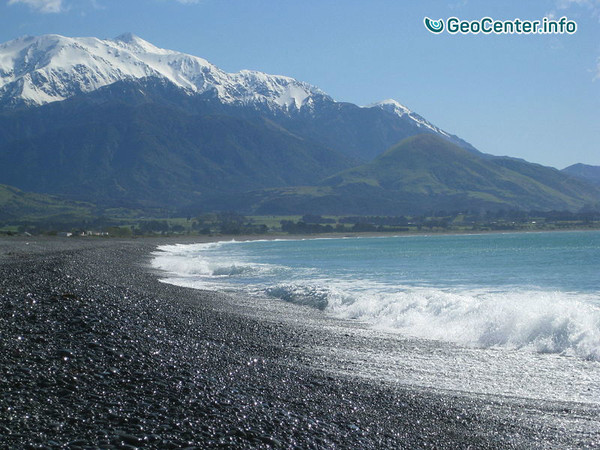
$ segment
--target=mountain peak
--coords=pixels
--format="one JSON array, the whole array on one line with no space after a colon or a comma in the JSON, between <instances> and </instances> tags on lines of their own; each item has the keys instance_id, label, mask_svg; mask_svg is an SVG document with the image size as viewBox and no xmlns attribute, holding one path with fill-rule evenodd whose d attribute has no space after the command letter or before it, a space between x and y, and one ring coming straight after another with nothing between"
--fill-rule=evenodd
<instances>
[{"instance_id":1,"label":"mountain peak","mask_svg":"<svg viewBox=\"0 0 600 450\"><path fill-rule=\"evenodd\" d=\"M131 43L140 41L143 40L136 35L130 32L126 32L122 34L113 39L116 41L119 41L127 43Z\"/></svg>"},{"instance_id":2,"label":"mountain peak","mask_svg":"<svg viewBox=\"0 0 600 450\"><path fill-rule=\"evenodd\" d=\"M395 113L399 115L409 114L412 112L408 108L401 104L397 101L393 99L387 99L372 104L367 106L368 108L373 107L378 107Z\"/></svg>"},{"instance_id":3,"label":"mountain peak","mask_svg":"<svg viewBox=\"0 0 600 450\"><path fill-rule=\"evenodd\" d=\"M582 179L592 183L600 187L600 166L596 166L579 163L570 166L562 170L562 172L574 177Z\"/></svg>"},{"instance_id":4,"label":"mountain peak","mask_svg":"<svg viewBox=\"0 0 600 450\"><path fill-rule=\"evenodd\" d=\"M127 32L120 35L113 39L114 42L121 44L125 44L126 46L134 48L138 50L150 53L159 53L165 51L155 46L149 42L130 32Z\"/></svg>"},{"instance_id":5,"label":"mountain peak","mask_svg":"<svg viewBox=\"0 0 600 450\"><path fill-rule=\"evenodd\" d=\"M286 113L312 107L315 98L328 97L315 86L291 78L252 71L228 73L201 58L175 51L159 48L129 31L112 39L104 40L92 37L74 38L52 35L22 38L0 45L0 105L39 105L63 100L82 93L87 93L119 81L133 81L151 77L163 79L184 90L191 95L213 92L222 103L252 105Z\"/></svg>"},{"instance_id":6,"label":"mountain peak","mask_svg":"<svg viewBox=\"0 0 600 450\"><path fill-rule=\"evenodd\" d=\"M88 93L117 82L134 82L149 78L155 78L180 88L188 95L206 95L228 105L237 105L289 116L301 111L312 115L322 105L336 103L334 99L313 85L289 77L248 70L232 73L225 72L202 58L175 51L160 48L128 31L112 39L101 39L93 37L68 37L53 35L20 38L0 45L0 106L37 106L67 99L79 95ZM388 99L366 107L380 109L388 120L400 120L407 123L418 132L432 132L452 139L448 134L436 127L395 100Z\"/></svg>"},{"instance_id":7,"label":"mountain peak","mask_svg":"<svg viewBox=\"0 0 600 450\"><path fill-rule=\"evenodd\" d=\"M420 128L429 130L446 137L450 137L450 135L444 131L429 122L425 119L397 101L393 99L388 99L365 106L367 108L377 108L382 109L395 115L402 118L407 118L411 120Z\"/></svg>"}]
</instances>

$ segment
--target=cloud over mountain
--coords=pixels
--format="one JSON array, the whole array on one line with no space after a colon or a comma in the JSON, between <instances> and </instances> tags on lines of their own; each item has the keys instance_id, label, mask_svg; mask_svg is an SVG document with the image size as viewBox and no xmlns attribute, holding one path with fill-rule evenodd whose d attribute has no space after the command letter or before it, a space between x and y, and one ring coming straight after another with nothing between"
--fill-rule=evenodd
<instances>
[{"instance_id":1,"label":"cloud over mountain","mask_svg":"<svg viewBox=\"0 0 600 450\"><path fill-rule=\"evenodd\" d=\"M62 0L9 0L8 3L9 5L18 4L24 4L28 6L33 10L37 12L44 13L60 13L63 9L63 5Z\"/></svg>"}]
</instances>

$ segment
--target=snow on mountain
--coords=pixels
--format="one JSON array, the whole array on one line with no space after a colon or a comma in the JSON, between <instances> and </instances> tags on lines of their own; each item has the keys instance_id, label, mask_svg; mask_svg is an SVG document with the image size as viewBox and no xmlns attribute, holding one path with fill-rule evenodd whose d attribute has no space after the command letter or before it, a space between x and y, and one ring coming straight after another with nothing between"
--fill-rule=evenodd
<instances>
[{"instance_id":1,"label":"snow on mountain","mask_svg":"<svg viewBox=\"0 0 600 450\"><path fill-rule=\"evenodd\" d=\"M401 117L410 114L411 112L409 109L395 100L391 99L387 99L382 101L374 103L370 105L366 106L366 108L376 107L392 112Z\"/></svg>"},{"instance_id":2,"label":"snow on mountain","mask_svg":"<svg viewBox=\"0 0 600 450\"><path fill-rule=\"evenodd\" d=\"M395 100L391 99L388 99L366 106L366 108L379 108L397 115L399 117L411 119L418 127L423 127L447 137L451 136L444 131L429 122L419 115L413 112L406 107Z\"/></svg>"},{"instance_id":3,"label":"snow on mountain","mask_svg":"<svg viewBox=\"0 0 600 450\"><path fill-rule=\"evenodd\" d=\"M70 38L57 35L46 35L38 37L24 37L0 45L0 101L23 102L34 106L62 100L81 93L89 92L118 81L154 77L164 78L192 94L199 94L212 90L223 103L264 104L273 108L288 110L299 109L312 103L315 97L330 98L316 87L287 77L264 74L260 72L245 70L238 73L227 73L202 58L159 48L133 34L125 34L113 39L103 40L96 38Z\"/></svg>"},{"instance_id":4,"label":"snow on mountain","mask_svg":"<svg viewBox=\"0 0 600 450\"><path fill-rule=\"evenodd\" d=\"M191 95L212 92L222 103L248 105L288 113L313 108L316 100L335 101L316 87L289 77L273 75L245 69L237 73L227 73L204 59L179 52L159 48L129 32L116 38L104 40L92 37L74 38L52 35L19 38L0 45L0 104L14 104L39 105L63 100L78 94L90 92L118 81L155 77L167 80L186 91ZM447 137L451 136L394 100L385 100L364 108L380 108L416 125Z\"/></svg>"}]
</instances>

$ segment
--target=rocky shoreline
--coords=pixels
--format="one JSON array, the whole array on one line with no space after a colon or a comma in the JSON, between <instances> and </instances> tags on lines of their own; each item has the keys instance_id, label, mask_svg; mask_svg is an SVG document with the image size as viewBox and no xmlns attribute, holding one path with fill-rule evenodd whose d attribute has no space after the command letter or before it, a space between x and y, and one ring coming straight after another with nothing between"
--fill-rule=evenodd
<instances>
[{"instance_id":1,"label":"rocky shoreline","mask_svg":"<svg viewBox=\"0 0 600 450\"><path fill-rule=\"evenodd\" d=\"M317 343L341 344L325 328L304 327L299 319L291 327L287 321L244 313L230 296L214 292L193 290L160 283L147 265L150 254L163 241L153 238L140 240L9 238L0 240L0 448L202 448L223 447L246 448L519 448L594 445L589 436L566 435L560 430L545 429L526 419L527 405L516 411L488 401L455 394L432 393L399 386L394 387L311 368L309 348Z\"/></svg>"}]
</instances>

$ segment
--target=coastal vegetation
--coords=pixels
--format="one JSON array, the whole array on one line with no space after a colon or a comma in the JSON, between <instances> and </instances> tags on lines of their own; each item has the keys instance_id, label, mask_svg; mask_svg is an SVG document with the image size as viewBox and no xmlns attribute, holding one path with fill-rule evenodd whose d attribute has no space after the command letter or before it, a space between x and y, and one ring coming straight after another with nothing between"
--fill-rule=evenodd
<instances>
[{"instance_id":1,"label":"coastal vegetation","mask_svg":"<svg viewBox=\"0 0 600 450\"><path fill-rule=\"evenodd\" d=\"M70 216L57 216L32 220L0 220L0 235L50 235L95 237L191 236L289 235L380 233L416 234L421 233L444 233L540 231L583 229L600 229L600 213L583 211L578 213L554 211L546 212L499 211L495 212L473 211L450 213L442 211L416 216L323 216L314 214L281 216L246 216L231 212L207 213L184 217L150 217L133 214L127 215L120 211L121 215L94 217L82 216L78 218Z\"/></svg>"}]
</instances>

